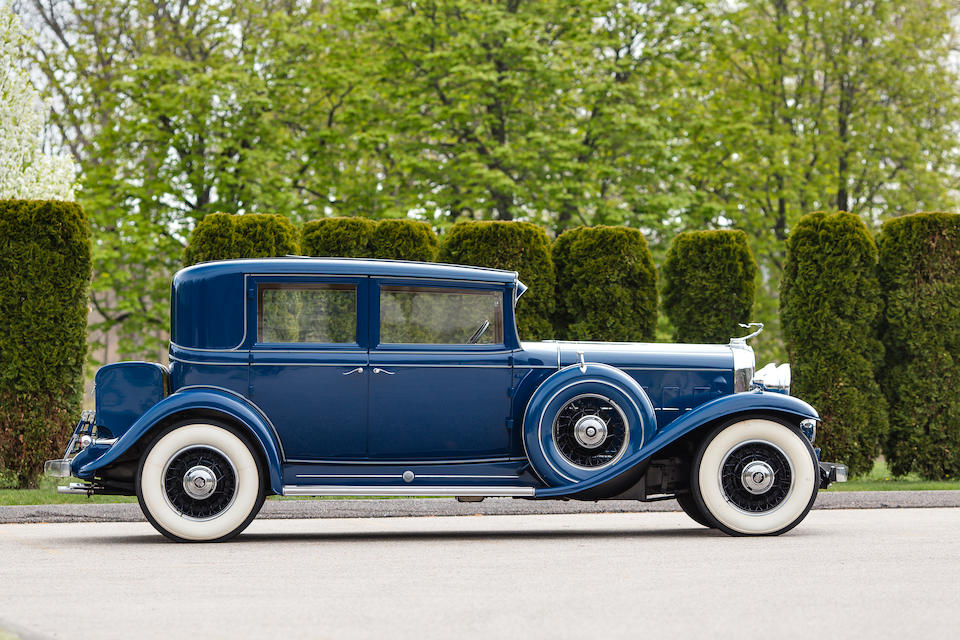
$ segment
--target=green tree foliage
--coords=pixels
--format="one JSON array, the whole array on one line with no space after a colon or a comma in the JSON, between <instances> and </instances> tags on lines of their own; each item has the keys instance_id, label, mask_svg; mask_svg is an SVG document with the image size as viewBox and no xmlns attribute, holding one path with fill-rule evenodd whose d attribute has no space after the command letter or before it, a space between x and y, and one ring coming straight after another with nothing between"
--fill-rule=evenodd
<instances>
[{"instance_id":1,"label":"green tree foliage","mask_svg":"<svg viewBox=\"0 0 960 640\"><path fill-rule=\"evenodd\" d=\"M4 275L0 289L0 473L12 477L18 487L35 486L44 460L62 455L66 438L79 415L83 365L86 351L87 294L91 268L89 228L86 217L77 204L56 201L0 200L0 270Z\"/></svg>"},{"instance_id":2,"label":"green tree foliage","mask_svg":"<svg viewBox=\"0 0 960 640\"><path fill-rule=\"evenodd\" d=\"M882 335L886 349L886 361L881 382L890 406L890 434L885 453L895 475L915 471L927 478L940 479L960 475L960 395L956 392L960 377L960 215L949 213L924 213L895 218L886 222L878 239L880 266L880 282L885 302L885 309Z\"/></svg>"},{"instance_id":3,"label":"green tree foliage","mask_svg":"<svg viewBox=\"0 0 960 640\"><path fill-rule=\"evenodd\" d=\"M421 221L402 219L390 219L377 221L358 217L335 217L310 221L303 226L301 244L304 255L317 256L392 259L419 261L432 261L436 258L438 239L430 225Z\"/></svg>"},{"instance_id":4,"label":"green tree foliage","mask_svg":"<svg viewBox=\"0 0 960 640\"><path fill-rule=\"evenodd\" d=\"M657 274L652 255L644 237L638 230L625 227L598 226L575 228L560 235L553 245L553 257L557 270L557 312L555 318L558 336L564 339L614 341L654 341L657 323Z\"/></svg>"},{"instance_id":5,"label":"green tree foliage","mask_svg":"<svg viewBox=\"0 0 960 640\"><path fill-rule=\"evenodd\" d=\"M756 286L757 265L749 246L747 234L738 230L715 230L680 233L672 242L662 269L662 305L674 328L674 340L686 343L725 343L733 336L741 333L738 323L748 323L753 306Z\"/></svg>"},{"instance_id":6,"label":"green tree foliage","mask_svg":"<svg viewBox=\"0 0 960 640\"><path fill-rule=\"evenodd\" d=\"M279 257L298 253L298 231L289 220L280 215L262 214L233 215L222 213L215 213L207 216L199 223L192 233L189 244L184 251L184 260L188 265L206 261L242 258Z\"/></svg>"},{"instance_id":7,"label":"green tree foliage","mask_svg":"<svg viewBox=\"0 0 960 640\"><path fill-rule=\"evenodd\" d=\"M817 408L823 420L818 441L823 450L823 458L845 463L853 474L867 473L871 468L887 426L886 403L875 378L883 357L883 349L877 334L881 310L880 292L877 276L877 248L867 228L858 216L844 212L831 214L815 212L801 218L789 237L780 299L783 329L792 369L792 392Z\"/></svg>"},{"instance_id":8,"label":"green tree foliage","mask_svg":"<svg viewBox=\"0 0 960 640\"><path fill-rule=\"evenodd\" d=\"M377 222L370 239L370 249L372 256L377 258L422 261L433 261L436 257L439 243L436 235L428 223L421 221L402 219L385 219Z\"/></svg>"},{"instance_id":9,"label":"green tree foliage","mask_svg":"<svg viewBox=\"0 0 960 640\"><path fill-rule=\"evenodd\" d=\"M769 328L757 339L762 351L774 357L783 355L777 340L776 291L782 269L787 235L802 214L819 209L842 210L873 217L951 206L955 201L953 168L957 162L956 125L960 117L960 79L950 57L959 5L951 0L908 2L894 0L747 0L714 4L715 19L709 21L702 64L686 67L681 84L692 92L684 125L683 159L691 165L691 187L704 198L704 207L690 210L684 222L691 230L732 223L749 234L764 276L758 310Z\"/></svg>"},{"instance_id":10,"label":"green tree foliage","mask_svg":"<svg viewBox=\"0 0 960 640\"><path fill-rule=\"evenodd\" d=\"M556 278L549 239L541 227L527 222L463 221L451 226L445 234L440 249L439 258L440 262L478 266L517 271L521 281L529 287L517 303L516 311L518 332L522 340L536 340L552 337L553 331L550 319L555 307L555 290Z\"/></svg>"}]
</instances>

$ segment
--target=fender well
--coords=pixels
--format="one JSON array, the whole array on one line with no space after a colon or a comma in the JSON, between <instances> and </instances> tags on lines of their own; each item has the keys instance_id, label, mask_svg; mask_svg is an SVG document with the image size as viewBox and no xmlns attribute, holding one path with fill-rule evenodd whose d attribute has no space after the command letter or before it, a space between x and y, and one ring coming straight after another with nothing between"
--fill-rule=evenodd
<instances>
[{"instance_id":1,"label":"fender well","mask_svg":"<svg viewBox=\"0 0 960 640\"><path fill-rule=\"evenodd\" d=\"M538 489L537 496L545 498L578 495L615 480L622 474L628 473L638 465L645 463L671 445L698 430L725 419L748 413L765 413L787 417L820 419L815 409L804 401L784 394L759 391L753 391L724 396L703 404L672 422L645 443L642 449L611 468L586 481L571 485Z\"/></svg>"},{"instance_id":2,"label":"fender well","mask_svg":"<svg viewBox=\"0 0 960 640\"><path fill-rule=\"evenodd\" d=\"M259 451L265 464L271 492L277 494L282 493L282 447L273 425L258 407L242 396L226 389L196 386L183 388L157 403L141 415L117 441L114 445L101 456L73 470L77 477L88 479L94 477L97 471L105 468L122 459L125 454L146 439L155 429L181 417L198 414L219 417L245 431L252 441L259 446Z\"/></svg>"}]
</instances>

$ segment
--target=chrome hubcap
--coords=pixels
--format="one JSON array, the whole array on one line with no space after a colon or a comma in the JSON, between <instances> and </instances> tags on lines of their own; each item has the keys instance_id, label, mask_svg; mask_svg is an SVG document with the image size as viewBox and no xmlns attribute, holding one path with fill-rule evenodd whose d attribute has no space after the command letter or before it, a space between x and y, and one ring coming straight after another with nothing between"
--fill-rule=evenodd
<instances>
[{"instance_id":1,"label":"chrome hubcap","mask_svg":"<svg viewBox=\"0 0 960 640\"><path fill-rule=\"evenodd\" d=\"M752 494L759 495L768 491L772 486L774 482L774 472L770 465L763 461L753 461L745 466L741 474L741 482L744 488Z\"/></svg>"},{"instance_id":2,"label":"chrome hubcap","mask_svg":"<svg viewBox=\"0 0 960 640\"><path fill-rule=\"evenodd\" d=\"M187 495L196 500L203 500L209 497L216 489L217 481L215 473L208 467L201 465L190 468L183 477L183 488Z\"/></svg>"},{"instance_id":3,"label":"chrome hubcap","mask_svg":"<svg viewBox=\"0 0 960 640\"><path fill-rule=\"evenodd\" d=\"M598 447L603 443L607 436L607 425L602 419L594 415L588 415L580 418L574 426L574 435L577 442L582 446L589 449L593 449Z\"/></svg>"}]
</instances>

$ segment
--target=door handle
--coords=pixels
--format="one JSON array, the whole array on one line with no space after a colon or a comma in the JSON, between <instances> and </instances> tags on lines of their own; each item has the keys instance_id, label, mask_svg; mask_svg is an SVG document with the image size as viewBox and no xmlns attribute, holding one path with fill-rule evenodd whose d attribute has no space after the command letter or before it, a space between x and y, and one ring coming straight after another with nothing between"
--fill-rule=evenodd
<instances>
[{"instance_id":1,"label":"door handle","mask_svg":"<svg viewBox=\"0 0 960 640\"><path fill-rule=\"evenodd\" d=\"M357 367L353 369L342 374L343 376L347 376L356 373L361 373L364 371L363 367Z\"/></svg>"},{"instance_id":2,"label":"door handle","mask_svg":"<svg viewBox=\"0 0 960 640\"><path fill-rule=\"evenodd\" d=\"M380 368L374 368L373 371L374 374L382 374L393 375L396 373L394 372Z\"/></svg>"}]
</instances>

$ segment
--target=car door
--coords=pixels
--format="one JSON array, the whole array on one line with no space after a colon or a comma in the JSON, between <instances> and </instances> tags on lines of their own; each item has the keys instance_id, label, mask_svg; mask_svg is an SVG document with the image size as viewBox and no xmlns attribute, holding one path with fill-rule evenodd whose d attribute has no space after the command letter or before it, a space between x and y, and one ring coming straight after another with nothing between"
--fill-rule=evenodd
<instances>
[{"instance_id":1,"label":"car door","mask_svg":"<svg viewBox=\"0 0 960 640\"><path fill-rule=\"evenodd\" d=\"M367 277L325 277L255 276L247 283L248 293L257 303L247 321L256 325L256 341L251 347L250 385L251 399L266 413L278 432L287 462L356 459L366 456L367 338Z\"/></svg>"},{"instance_id":2,"label":"car door","mask_svg":"<svg viewBox=\"0 0 960 640\"><path fill-rule=\"evenodd\" d=\"M368 447L370 458L401 461L431 460L448 461L500 458L510 455L510 396L512 352L505 341L504 320L505 289L502 285L473 283L429 283L413 280L373 279L370 286L370 306L379 312L371 315L370 381Z\"/></svg>"}]
</instances>

